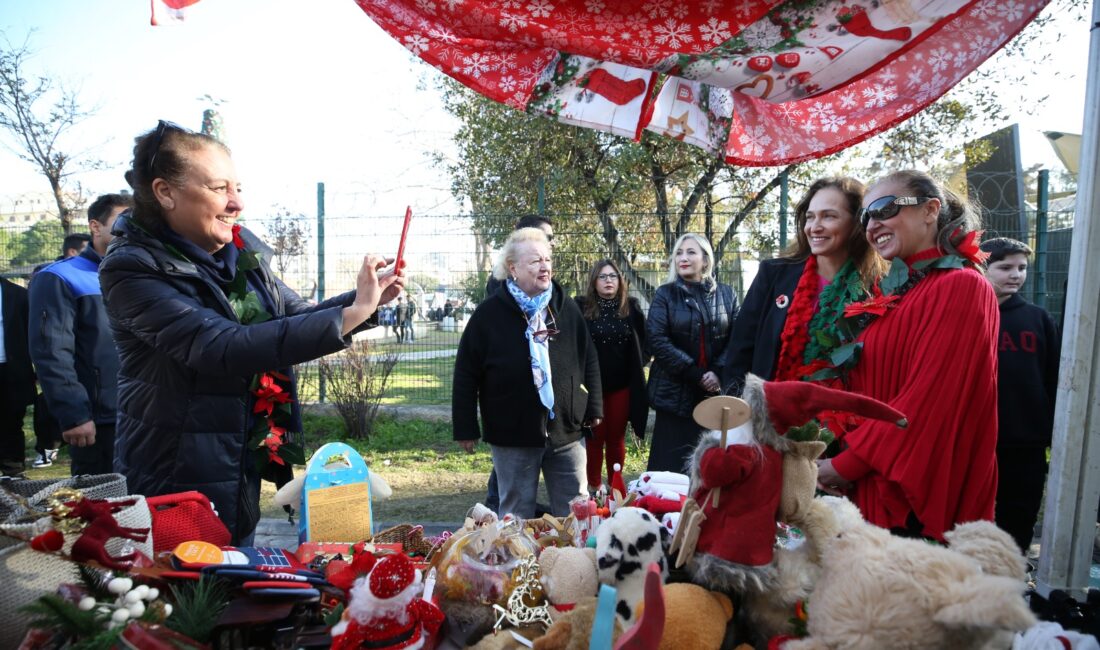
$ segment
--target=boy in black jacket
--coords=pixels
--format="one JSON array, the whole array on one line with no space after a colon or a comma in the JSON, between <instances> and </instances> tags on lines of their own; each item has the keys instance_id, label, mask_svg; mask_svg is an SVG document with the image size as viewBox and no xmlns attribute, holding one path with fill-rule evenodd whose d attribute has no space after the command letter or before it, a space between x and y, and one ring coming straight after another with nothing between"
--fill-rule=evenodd
<instances>
[{"instance_id":1,"label":"boy in black jacket","mask_svg":"<svg viewBox=\"0 0 1100 650\"><path fill-rule=\"evenodd\" d=\"M997 238L981 243L981 249L989 253L986 275L1000 304L998 413L999 423L997 451L999 477L995 513L996 524L1011 534L1026 554L1030 545L1045 485L1047 470L1046 449L1051 443L1060 349L1059 333L1051 316L1045 309L1026 302L1018 293L1026 279L1031 249L1024 243L1006 238Z\"/></svg>"}]
</instances>

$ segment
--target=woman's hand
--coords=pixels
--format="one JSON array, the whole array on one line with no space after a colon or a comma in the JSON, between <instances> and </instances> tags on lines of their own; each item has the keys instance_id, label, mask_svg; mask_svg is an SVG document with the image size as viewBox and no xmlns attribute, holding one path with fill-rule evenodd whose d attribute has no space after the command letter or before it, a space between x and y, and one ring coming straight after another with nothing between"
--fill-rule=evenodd
<instances>
[{"instance_id":1,"label":"woman's hand","mask_svg":"<svg viewBox=\"0 0 1100 650\"><path fill-rule=\"evenodd\" d=\"M473 453L477 440L460 440L456 442L462 449L468 453Z\"/></svg>"},{"instance_id":2,"label":"woman's hand","mask_svg":"<svg viewBox=\"0 0 1100 650\"><path fill-rule=\"evenodd\" d=\"M838 496L843 496L851 486L851 483L842 477L834 468L831 459L823 459L817 461L818 471L818 488L826 493Z\"/></svg>"},{"instance_id":3,"label":"woman's hand","mask_svg":"<svg viewBox=\"0 0 1100 650\"><path fill-rule=\"evenodd\" d=\"M404 280L403 270L395 270L379 275L378 270L393 262L392 259L368 254L364 259L358 275L355 298L352 304L343 310L342 332L345 336L369 318L375 311L379 304L391 301L400 293Z\"/></svg>"},{"instance_id":4,"label":"woman's hand","mask_svg":"<svg viewBox=\"0 0 1100 650\"><path fill-rule=\"evenodd\" d=\"M719 393L721 388L720 382L716 374L712 371L707 371L700 380L699 383L702 388L709 393Z\"/></svg>"}]
</instances>

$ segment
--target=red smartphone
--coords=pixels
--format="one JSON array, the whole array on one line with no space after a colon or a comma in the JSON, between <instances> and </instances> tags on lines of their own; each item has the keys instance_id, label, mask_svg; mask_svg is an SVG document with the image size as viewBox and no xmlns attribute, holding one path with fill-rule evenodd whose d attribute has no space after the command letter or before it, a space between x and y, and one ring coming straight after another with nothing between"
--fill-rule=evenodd
<instances>
[{"instance_id":1,"label":"red smartphone","mask_svg":"<svg viewBox=\"0 0 1100 650\"><path fill-rule=\"evenodd\" d=\"M412 215L411 206L407 206L398 250L394 265L394 270L397 271L403 268L404 264L403 258L407 236Z\"/></svg>"}]
</instances>

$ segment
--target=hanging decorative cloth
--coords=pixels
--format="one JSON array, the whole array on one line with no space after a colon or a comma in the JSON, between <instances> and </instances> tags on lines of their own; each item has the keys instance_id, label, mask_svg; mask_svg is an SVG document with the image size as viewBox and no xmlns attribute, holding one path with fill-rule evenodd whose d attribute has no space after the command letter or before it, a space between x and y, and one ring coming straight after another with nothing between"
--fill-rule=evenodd
<instances>
[{"instance_id":1,"label":"hanging decorative cloth","mask_svg":"<svg viewBox=\"0 0 1100 650\"><path fill-rule=\"evenodd\" d=\"M525 334L529 344L533 380L543 406L548 409L548 419L554 419L554 397L549 352L549 338L546 334L549 330L542 315L543 311L547 309L553 292L553 286L533 298L521 290L512 280L508 279L506 283L509 292L521 309L527 321L527 328Z\"/></svg>"},{"instance_id":2,"label":"hanging decorative cloth","mask_svg":"<svg viewBox=\"0 0 1100 650\"><path fill-rule=\"evenodd\" d=\"M858 143L905 120L929 105L995 53L1038 14L1048 1L934 0L918 3L907 0L823 0L785 3L778 0L612 2L605 0L357 0L363 11L413 54L486 97L528 112L637 139L645 129L701 147L735 165L756 166L787 164L824 156Z\"/></svg>"}]
</instances>

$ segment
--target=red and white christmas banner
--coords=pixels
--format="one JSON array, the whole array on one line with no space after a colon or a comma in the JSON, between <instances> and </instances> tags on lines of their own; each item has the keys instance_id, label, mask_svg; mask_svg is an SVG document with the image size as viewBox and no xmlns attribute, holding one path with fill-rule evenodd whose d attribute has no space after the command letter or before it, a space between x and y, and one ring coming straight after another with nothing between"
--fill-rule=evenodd
<instances>
[{"instance_id":1,"label":"red and white christmas banner","mask_svg":"<svg viewBox=\"0 0 1100 650\"><path fill-rule=\"evenodd\" d=\"M483 95L516 108L574 124L636 138L644 128L703 147L736 164L754 166L785 164L820 157L853 145L899 123L929 105L999 49L1035 17L1047 0L828 0L793 2L758 0L684 2L676 0L356 0L365 13L415 55Z\"/></svg>"}]
</instances>

